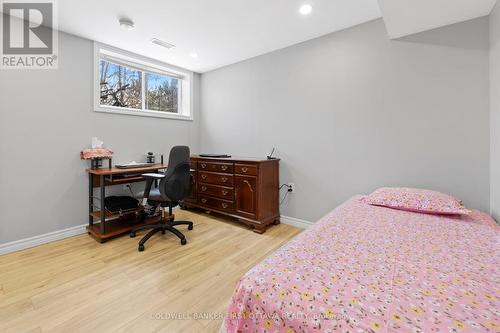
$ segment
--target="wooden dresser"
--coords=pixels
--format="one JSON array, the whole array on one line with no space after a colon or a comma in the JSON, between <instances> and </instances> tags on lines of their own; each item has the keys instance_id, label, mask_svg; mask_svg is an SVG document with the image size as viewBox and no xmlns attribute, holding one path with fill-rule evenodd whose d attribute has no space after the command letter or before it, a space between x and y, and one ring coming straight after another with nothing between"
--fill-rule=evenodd
<instances>
[{"instance_id":1,"label":"wooden dresser","mask_svg":"<svg viewBox=\"0 0 500 333\"><path fill-rule=\"evenodd\" d=\"M209 158L194 156L191 158L192 180L193 184L191 195L180 205L184 208L196 207L230 216L236 218L241 222L251 226L256 233L264 233L269 224L279 224L279 160L258 159L254 158Z\"/></svg>"}]
</instances>

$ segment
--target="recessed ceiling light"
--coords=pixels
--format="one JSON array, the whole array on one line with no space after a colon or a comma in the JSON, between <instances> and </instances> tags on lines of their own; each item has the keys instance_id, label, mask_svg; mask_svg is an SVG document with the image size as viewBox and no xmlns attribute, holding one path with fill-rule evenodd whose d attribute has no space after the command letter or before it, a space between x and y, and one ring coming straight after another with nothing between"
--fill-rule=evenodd
<instances>
[{"instance_id":1,"label":"recessed ceiling light","mask_svg":"<svg viewBox=\"0 0 500 333\"><path fill-rule=\"evenodd\" d=\"M121 18L123 19L119 19L119 23L121 28L125 30L133 30L135 27L133 21L132 21L129 19Z\"/></svg>"},{"instance_id":2,"label":"recessed ceiling light","mask_svg":"<svg viewBox=\"0 0 500 333\"><path fill-rule=\"evenodd\" d=\"M155 38L154 38L150 41L154 44L164 47L168 49L170 49L175 47L175 45L159 39Z\"/></svg>"},{"instance_id":3,"label":"recessed ceiling light","mask_svg":"<svg viewBox=\"0 0 500 333\"><path fill-rule=\"evenodd\" d=\"M195 52L192 52L188 55L192 58L197 58L198 56L199 55Z\"/></svg>"},{"instance_id":4,"label":"recessed ceiling light","mask_svg":"<svg viewBox=\"0 0 500 333\"><path fill-rule=\"evenodd\" d=\"M307 15L311 13L312 11L312 6L309 4L303 4L299 9L300 14L305 15Z\"/></svg>"}]
</instances>

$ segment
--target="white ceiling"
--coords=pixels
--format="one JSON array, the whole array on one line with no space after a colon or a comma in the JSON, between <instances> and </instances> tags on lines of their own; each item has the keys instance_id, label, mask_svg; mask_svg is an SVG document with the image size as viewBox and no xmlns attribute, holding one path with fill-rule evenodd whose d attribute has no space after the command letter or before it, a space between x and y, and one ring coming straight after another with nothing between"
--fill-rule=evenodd
<instances>
[{"instance_id":1,"label":"white ceiling","mask_svg":"<svg viewBox=\"0 0 500 333\"><path fill-rule=\"evenodd\" d=\"M357 25L383 16L390 38L396 38L475 18L489 14L497 0L141 0L57 0L59 30L117 47L200 73L208 71L333 32ZM135 29L131 31L123 30L118 23L118 18L127 18L135 22ZM166 49L151 43L151 38L157 38L176 45L174 49ZM299 14L300 6L307 3L313 6L312 14L305 16ZM199 55L195 60L189 56L194 52Z\"/></svg>"},{"instance_id":2,"label":"white ceiling","mask_svg":"<svg viewBox=\"0 0 500 333\"><path fill-rule=\"evenodd\" d=\"M204 72L294 44L381 17L377 0L143 0L58 0L59 24L60 30L137 53L198 72ZM127 17L134 21L135 29L131 31L122 30L118 23L118 17ZM151 43L151 38L158 38L177 45L174 49L168 50ZM312 13L307 16L299 15L298 8L305 3L310 3L313 7ZM188 55L192 52L196 52L199 58L193 59Z\"/></svg>"},{"instance_id":3,"label":"white ceiling","mask_svg":"<svg viewBox=\"0 0 500 333\"><path fill-rule=\"evenodd\" d=\"M497 0L378 0L381 9L388 33L391 38L397 38L412 34L468 20L487 15L490 13Z\"/></svg>"}]
</instances>

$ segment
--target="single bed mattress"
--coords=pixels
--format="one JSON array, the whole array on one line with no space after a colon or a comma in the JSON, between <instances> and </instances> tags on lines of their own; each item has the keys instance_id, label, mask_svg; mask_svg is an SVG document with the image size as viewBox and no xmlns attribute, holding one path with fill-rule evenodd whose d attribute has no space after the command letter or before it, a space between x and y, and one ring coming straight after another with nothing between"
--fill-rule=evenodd
<instances>
[{"instance_id":1,"label":"single bed mattress","mask_svg":"<svg viewBox=\"0 0 500 333\"><path fill-rule=\"evenodd\" d=\"M441 216L403 211L361 203L358 195L344 203L251 270L241 278L233 294L221 332L473 332L500 332L499 237L499 226L486 214L475 211L467 216Z\"/></svg>"}]
</instances>

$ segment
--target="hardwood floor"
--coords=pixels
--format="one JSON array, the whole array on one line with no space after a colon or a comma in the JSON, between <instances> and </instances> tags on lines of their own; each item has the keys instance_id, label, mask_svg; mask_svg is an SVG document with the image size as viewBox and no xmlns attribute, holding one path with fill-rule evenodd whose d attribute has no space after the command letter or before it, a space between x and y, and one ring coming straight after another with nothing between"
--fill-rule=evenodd
<instances>
[{"instance_id":1,"label":"hardwood floor","mask_svg":"<svg viewBox=\"0 0 500 333\"><path fill-rule=\"evenodd\" d=\"M176 210L176 218L194 221L194 231L189 231L184 227L178 228L187 236L188 244L182 247L177 237L171 234L153 236L146 244L146 252L138 253L137 244L144 232L134 239L125 236L101 245L85 234L0 257L0 332L140 332L218 332L230 297L239 278L249 269L300 232L301 229L283 224L269 228L265 234L260 235L241 225L219 216ZM212 315L212 318L192 319L195 315Z\"/></svg>"}]
</instances>

